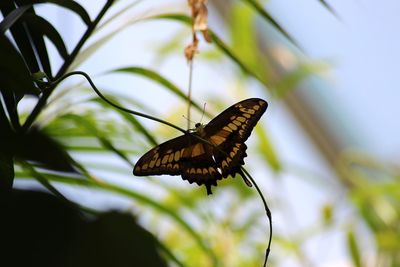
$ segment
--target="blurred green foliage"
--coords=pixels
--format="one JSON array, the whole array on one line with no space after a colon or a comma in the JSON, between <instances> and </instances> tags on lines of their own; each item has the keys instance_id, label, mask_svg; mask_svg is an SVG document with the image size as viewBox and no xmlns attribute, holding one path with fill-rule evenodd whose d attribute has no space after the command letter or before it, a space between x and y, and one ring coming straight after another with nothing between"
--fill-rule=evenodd
<instances>
[{"instance_id":1,"label":"blurred green foliage","mask_svg":"<svg viewBox=\"0 0 400 267\"><path fill-rule=\"evenodd\" d=\"M0 87L2 98L0 109L0 191L4 214L0 223L10 223L1 230L7 232L17 219L21 227L12 231L21 235L18 240L13 235L1 240L1 245L7 247L35 239L44 241L34 233L40 230L62 246L56 251L46 243L39 252L38 247L25 245L26 252L41 256L50 261L53 256L67 263L66 259L79 261L83 266L107 266L108 257L112 257L114 266L128 266L139 259L130 256L150 256L143 261L154 260L158 263L146 263L139 266L164 266L164 258L172 266L261 266L266 242L267 221L255 192L244 187L241 179L227 179L221 182L214 197L205 197L204 190L184 183L172 183L164 179L130 177L134 159L158 142L172 137L162 127L151 128L141 120L111 107L96 97L88 86L81 84L49 86L48 80L58 79L78 67L125 28L141 21L170 20L182 24L183 30L153 49L162 60L182 51L185 28L190 29L190 18L184 14L167 13L135 18L116 26L111 23L138 4L133 1L123 8L113 1L105 1L95 17L76 1L1 0L0 8L3 19L0 25ZM400 266L400 185L400 172L398 167L364 155L342 152L331 167L339 182L334 186L327 185L323 178L294 171L295 179L304 180L314 188L339 195L340 201L321 204L319 220L295 233L284 232L278 225L274 238L270 261L272 266L280 266L289 258L301 266L313 266L304 247L308 241L326 232L339 229L353 266L362 266ZM272 18L259 1L243 0L225 6L232 18L223 26L231 41L227 41L211 29L214 49L199 57L203 60L224 66L223 57L232 61L237 85L244 81L258 81L263 88L263 94L283 99L289 96L296 85L311 74L324 68L320 63L303 62L284 45L278 50L262 50L255 20L260 20L296 46L292 37ZM256 145L250 149L252 161L262 164L247 164L260 178L270 180L290 171L290 165L282 160L271 139L266 125L259 123L253 134ZM36 5L54 5L64 12L71 12L79 17L85 30L77 43L69 50L64 42L68 36L62 36L48 20L35 12ZM178 106L163 118L173 119L182 114L187 102L185 92L157 70L139 66L120 67L101 75L106 76L123 73L133 79L142 76L159 85L178 99ZM132 209L125 210L138 216L123 215L85 207L84 201L75 198L67 199L61 192L66 188L84 192L89 199L93 193L106 194L105 198L117 196L131 202ZM106 97L119 105L150 113L158 108L135 98L134 93L128 96L108 93ZM80 244L67 256L63 255L70 249L66 245L71 236L50 236L56 225L63 225L69 229L77 224L86 229L74 244ZM268 198L273 212L285 216L292 213L279 189L280 180L276 178L276 190L269 190ZM57 197L12 189L14 178L19 181L34 180ZM364 232L356 231L359 225L366 227L374 243L373 256L363 251ZM53 66L45 40L53 45L63 62L57 70ZM21 100L32 96L36 101L33 109L21 113L18 106ZM220 110L230 104L226 100L209 95L207 101ZM275 53L283 53L287 56L288 70L284 72L274 58ZM344 202L353 212L342 222L338 213ZM124 186L120 179L137 182L139 186ZM239 92L232 92L241 96L250 94L241 86ZM202 112L202 105L194 101L193 106L198 112ZM334 12L325 1L320 1L329 11ZM88 42L99 33L103 33L96 41ZM130 255L132 250L147 252ZM139 249L136 238L142 234ZM105 19L114 6L117 10ZM80 216L93 219L89 223ZM59 217L70 215L69 220ZM159 2L154 1L155 10Z\"/></svg>"}]
</instances>

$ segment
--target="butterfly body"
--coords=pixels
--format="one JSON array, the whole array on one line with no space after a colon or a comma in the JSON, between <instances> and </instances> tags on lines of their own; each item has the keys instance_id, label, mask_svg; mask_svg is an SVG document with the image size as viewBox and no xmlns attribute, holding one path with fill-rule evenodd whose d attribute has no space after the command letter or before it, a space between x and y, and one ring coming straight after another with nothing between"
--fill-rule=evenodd
<instances>
[{"instance_id":1,"label":"butterfly body","mask_svg":"<svg viewBox=\"0 0 400 267\"><path fill-rule=\"evenodd\" d=\"M251 183L246 179L241 170L241 165L245 165L243 158L247 156L246 151L247 147L245 142L250 135L252 130L268 106L267 102L261 99L255 98L250 98L233 105L224 111L212 120L207 125L196 124L196 128L179 137L172 139L157 146L149 151L140 158L134 167L133 174L138 176L159 175L165 174L172 175L181 175L184 180L188 180L191 183L195 182L199 185L205 185L208 194L212 194L211 185L217 186L217 181L230 175L233 177L238 173L243 177L247 185L251 186Z\"/></svg>"}]
</instances>

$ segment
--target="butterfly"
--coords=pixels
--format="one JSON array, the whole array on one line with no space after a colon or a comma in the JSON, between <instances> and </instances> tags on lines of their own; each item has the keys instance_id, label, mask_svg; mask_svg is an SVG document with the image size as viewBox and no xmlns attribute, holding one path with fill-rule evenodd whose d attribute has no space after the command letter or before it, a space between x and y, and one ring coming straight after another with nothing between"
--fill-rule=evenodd
<instances>
[{"instance_id":1,"label":"butterfly","mask_svg":"<svg viewBox=\"0 0 400 267\"><path fill-rule=\"evenodd\" d=\"M142 156L137 162L133 170L133 174L137 176L160 175L181 175L183 179L191 183L195 182L199 185L205 185L208 195L212 194L211 185L217 186L217 181L230 176L235 177L236 174L240 174L247 185L251 187L252 185L241 170L241 166L244 165L244 157L247 157L246 151L247 147L245 142L251 134L252 130L268 107L268 103L262 99L256 98L250 98L237 103L228 108L221 113L205 125L196 122L195 128L180 136L165 142L155 147Z\"/></svg>"}]
</instances>

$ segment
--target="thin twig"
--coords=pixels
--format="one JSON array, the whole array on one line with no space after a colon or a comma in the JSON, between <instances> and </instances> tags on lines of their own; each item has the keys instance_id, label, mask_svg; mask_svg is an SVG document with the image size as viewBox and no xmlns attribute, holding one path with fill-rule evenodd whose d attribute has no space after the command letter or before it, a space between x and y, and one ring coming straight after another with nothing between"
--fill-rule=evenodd
<instances>
[{"instance_id":1,"label":"thin twig","mask_svg":"<svg viewBox=\"0 0 400 267\"><path fill-rule=\"evenodd\" d=\"M264 197L256 182L255 181L246 169L242 166L241 165L241 169L244 173L250 180L255 187L258 193L261 198L267 215L269 222L269 231L270 229L269 237L268 246L266 250L264 263L263 266L265 267L268 260L268 257L270 252L270 248L272 240L272 216L270 210Z\"/></svg>"},{"instance_id":2,"label":"thin twig","mask_svg":"<svg viewBox=\"0 0 400 267\"><path fill-rule=\"evenodd\" d=\"M68 73L60 78L56 80L51 82L52 86L56 85L68 77L74 75L81 75L85 77L91 86L92 88L101 99L109 104L114 107L125 112L129 113L159 122L169 126L185 134L187 133L187 131L173 124L155 117L139 112L122 107L114 103L105 97L98 89L93 82L88 74L82 71L73 71Z\"/></svg>"},{"instance_id":3,"label":"thin twig","mask_svg":"<svg viewBox=\"0 0 400 267\"><path fill-rule=\"evenodd\" d=\"M191 117L191 103L192 89L193 71L193 62L194 58L192 58L189 62L189 69L188 94L188 100L187 117L187 129L189 130L191 126L190 127Z\"/></svg>"}]
</instances>

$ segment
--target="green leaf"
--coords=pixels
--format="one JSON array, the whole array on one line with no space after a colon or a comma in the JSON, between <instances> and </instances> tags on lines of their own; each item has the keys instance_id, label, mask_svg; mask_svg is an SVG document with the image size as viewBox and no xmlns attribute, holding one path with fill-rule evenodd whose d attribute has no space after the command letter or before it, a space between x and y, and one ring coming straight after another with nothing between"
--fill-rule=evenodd
<instances>
[{"instance_id":1,"label":"green leaf","mask_svg":"<svg viewBox=\"0 0 400 267\"><path fill-rule=\"evenodd\" d=\"M14 177L14 164L12 155L6 151L3 151L3 149L0 149L0 195L4 194L6 192L10 192L12 188Z\"/></svg>"},{"instance_id":2,"label":"green leaf","mask_svg":"<svg viewBox=\"0 0 400 267\"><path fill-rule=\"evenodd\" d=\"M46 36L55 46L61 57L65 59L68 57L68 53L65 45L63 40L61 36L58 32L47 20L42 17L37 15L30 14L24 16L24 20L28 23L29 27L30 30L35 34L42 37ZM46 54L47 56L47 51Z\"/></svg>"},{"instance_id":3,"label":"green leaf","mask_svg":"<svg viewBox=\"0 0 400 267\"><path fill-rule=\"evenodd\" d=\"M262 7L260 3L259 3L255 0L241 0L245 2L246 2L254 8L262 17L274 27L284 36L291 42L299 48L301 48L300 47L296 41L288 34L272 16Z\"/></svg>"},{"instance_id":4,"label":"green leaf","mask_svg":"<svg viewBox=\"0 0 400 267\"><path fill-rule=\"evenodd\" d=\"M39 64L36 57L36 53L32 45L32 41L29 35L29 31L26 25L21 20L17 20L10 29L11 34L20 53L21 53L25 63L27 67L31 72L35 72L40 71ZM0 9L4 16L6 16L12 12L16 9L16 7L13 1L0 1ZM34 14L33 7L30 7L25 13L25 14L29 13Z\"/></svg>"},{"instance_id":5,"label":"green leaf","mask_svg":"<svg viewBox=\"0 0 400 267\"><path fill-rule=\"evenodd\" d=\"M135 165L130 161L130 160L125 154L125 153L118 149L112 144L111 140L101 133L91 121L87 120L82 116L78 116L71 113L68 117L71 119L76 123L82 127L91 134L91 135L96 137L105 149L114 153L126 162L132 167Z\"/></svg>"},{"instance_id":6,"label":"green leaf","mask_svg":"<svg viewBox=\"0 0 400 267\"><path fill-rule=\"evenodd\" d=\"M76 1L64 0L46 0L42 1L45 2L52 3L70 10L79 16L86 25L90 25L91 23L91 19L89 15L85 9L77 2ZM30 0L34 2L36 1L34 0Z\"/></svg>"},{"instance_id":7,"label":"green leaf","mask_svg":"<svg viewBox=\"0 0 400 267\"><path fill-rule=\"evenodd\" d=\"M119 72L140 75L145 77L156 82L164 87L182 99L186 101L188 99L185 93L178 87L170 81L165 78L156 72L152 70L141 67L133 66L132 67L128 67L117 69L112 70L109 72L115 73ZM202 113L203 109L199 104L198 104L192 100L191 101L192 106ZM208 116L210 116L211 115L206 112L204 113Z\"/></svg>"},{"instance_id":8,"label":"green leaf","mask_svg":"<svg viewBox=\"0 0 400 267\"><path fill-rule=\"evenodd\" d=\"M209 28L209 33L212 39L212 42L229 58L245 73L255 78L263 84L267 86L267 81L249 68L244 61L240 59L224 41L220 38ZM190 16L179 14L164 14L148 18L149 19L164 19L178 21L190 26L192 21Z\"/></svg>"},{"instance_id":9,"label":"green leaf","mask_svg":"<svg viewBox=\"0 0 400 267\"><path fill-rule=\"evenodd\" d=\"M62 147L59 143L37 128L32 128L26 133L20 133L16 134L11 138L14 139L10 143L11 147L15 152L15 157L20 160L36 162L39 166L54 170L68 172L76 172L75 168L71 165L73 161L66 151Z\"/></svg>"},{"instance_id":10,"label":"green leaf","mask_svg":"<svg viewBox=\"0 0 400 267\"><path fill-rule=\"evenodd\" d=\"M359 249L359 247L355 238L354 233L351 229L347 234L347 245L353 261L354 266L359 267L361 267L362 266L361 261Z\"/></svg>"},{"instance_id":11,"label":"green leaf","mask_svg":"<svg viewBox=\"0 0 400 267\"><path fill-rule=\"evenodd\" d=\"M75 1L65 0L20 0L19 2L23 4L40 4L49 3L57 5L64 8L68 9L78 15L86 25L88 25L92 22L89 15L86 11L79 3Z\"/></svg>"},{"instance_id":12,"label":"green leaf","mask_svg":"<svg viewBox=\"0 0 400 267\"><path fill-rule=\"evenodd\" d=\"M336 17L339 18L339 17L335 11L330 4L329 4L324 0L319 0L320 3L330 12Z\"/></svg>"},{"instance_id":13,"label":"green leaf","mask_svg":"<svg viewBox=\"0 0 400 267\"><path fill-rule=\"evenodd\" d=\"M76 58L72 63L70 69L74 70L78 68L81 64L89 58L101 47L110 41L110 40L120 31L116 30L102 37L86 48L79 53Z\"/></svg>"},{"instance_id":14,"label":"green leaf","mask_svg":"<svg viewBox=\"0 0 400 267\"><path fill-rule=\"evenodd\" d=\"M12 26L16 23L21 16L33 5L24 5L14 10L7 15L0 23L0 33L3 34Z\"/></svg>"},{"instance_id":15,"label":"green leaf","mask_svg":"<svg viewBox=\"0 0 400 267\"><path fill-rule=\"evenodd\" d=\"M128 122L139 132L143 134L143 135L151 145L155 146L159 144L158 143L153 135L131 114L129 114L121 110L117 109L114 110L117 112ZM97 97L96 99L92 100L109 109L109 105ZM123 106L115 99L116 98L109 95L105 95L108 99L112 100L112 101L120 106Z\"/></svg>"},{"instance_id":16,"label":"green leaf","mask_svg":"<svg viewBox=\"0 0 400 267\"><path fill-rule=\"evenodd\" d=\"M72 251L71 260L72 265L89 266L153 266L166 267L167 264L160 254L158 242L154 236L135 222L131 215L110 212L102 215L94 221L89 222L85 229L78 238Z\"/></svg>"},{"instance_id":17,"label":"green leaf","mask_svg":"<svg viewBox=\"0 0 400 267\"><path fill-rule=\"evenodd\" d=\"M0 78L0 91L7 90L14 92L18 97L18 101L24 94L39 94L40 91L34 85L32 81L30 73L26 66L24 61L21 56L14 47L5 35L0 35L0 73L2 74Z\"/></svg>"},{"instance_id":18,"label":"green leaf","mask_svg":"<svg viewBox=\"0 0 400 267\"><path fill-rule=\"evenodd\" d=\"M297 67L292 71L283 75L275 85L273 93L275 93L275 97L281 98L285 97L287 93L294 89L303 81L312 75L327 69L328 68L325 64L318 62L314 62L310 63L306 63L302 64Z\"/></svg>"},{"instance_id":19,"label":"green leaf","mask_svg":"<svg viewBox=\"0 0 400 267\"><path fill-rule=\"evenodd\" d=\"M261 155L266 161L269 165L273 171L277 172L282 170L282 165L280 161L279 160L274 148L267 135L265 129L265 127L261 127L260 123L259 121L259 126L255 128L255 132L257 135L259 139L259 147L261 154Z\"/></svg>"},{"instance_id":20,"label":"green leaf","mask_svg":"<svg viewBox=\"0 0 400 267\"><path fill-rule=\"evenodd\" d=\"M46 174L46 178L52 181L59 182L68 185L73 185L103 190L121 195L135 200L150 207L167 216L173 221L175 222L184 230L196 241L198 245L210 258L212 262L212 266L219 266L219 261L213 251L206 242L204 242L201 236L196 232L194 228L187 223L175 210L169 208L163 203L154 200L145 195L111 183L104 181L98 182L93 179L72 179L69 177L53 174Z\"/></svg>"}]
</instances>

